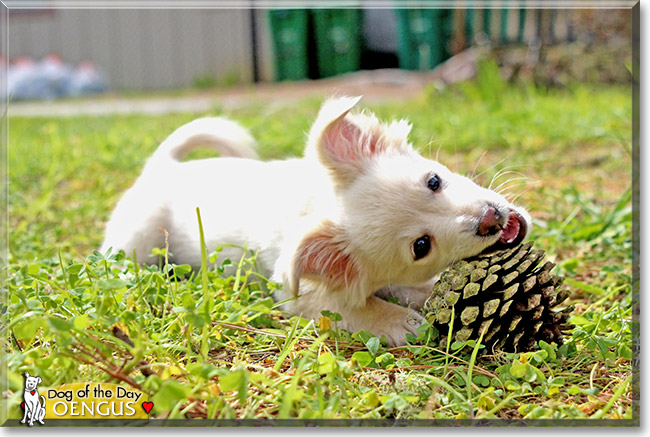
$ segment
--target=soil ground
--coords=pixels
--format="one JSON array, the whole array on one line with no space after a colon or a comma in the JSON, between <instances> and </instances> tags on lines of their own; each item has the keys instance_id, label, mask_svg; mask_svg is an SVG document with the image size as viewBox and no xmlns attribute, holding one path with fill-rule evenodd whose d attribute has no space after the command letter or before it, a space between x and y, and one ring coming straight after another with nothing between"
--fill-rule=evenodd
<instances>
[{"instance_id":1,"label":"soil ground","mask_svg":"<svg viewBox=\"0 0 650 437\"><path fill-rule=\"evenodd\" d=\"M398 100L412 97L420 93L427 86L429 74L424 73L396 70L376 70L356 72L326 79L276 83L264 83L241 86L225 89L191 90L167 92L143 93L129 97L122 94L108 94L94 97L48 101L11 102L9 110L9 117L67 116L123 114L137 113L142 114L159 114L181 112L203 112L216 106L228 109L234 109L257 103L269 104L276 102L280 105L310 97L323 97L334 94L363 95L365 101L382 100Z\"/></svg>"}]
</instances>

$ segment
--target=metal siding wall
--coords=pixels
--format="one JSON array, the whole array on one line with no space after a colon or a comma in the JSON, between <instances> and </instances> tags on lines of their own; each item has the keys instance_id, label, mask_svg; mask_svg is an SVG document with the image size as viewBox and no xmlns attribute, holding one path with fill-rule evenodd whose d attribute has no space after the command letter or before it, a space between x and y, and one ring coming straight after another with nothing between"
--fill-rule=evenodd
<instances>
[{"instance_id":1,"label":"metal siding wall","mask_svg":"<svg viewBox=\"0 0 650 437\"><path fill-rule=\"evenodd\" d=\"M65 61L75 64L85 59L93 60L108 76L111 87L115 89L149 89L183 87L191 86L196 78L209 76L218 80L224 76L236 74L244 82L252 81L252 60L249 10L133 10L66 10L30 15L9 13L9 59L25 54L39 59L51 52L59 52Z\"/></svg>"},{"instance_id":2,"label":"metal siding wall","mask_svg":"<svg viewBox=\"0 0 650 437\"><path fill-rule=\"evenodd\" d=\"M176 51L176 42L174 38L178 32L174 19L174 10L158 10L148 12L149 16L146 24L153 28L147 32L146 46L148 52L145 59L148 66L148 79L151 88L159 87L165 84L170 87L176 86L183 79L179 77L179 65L182 61Z\"/></svg>"},{"instance_id":3,"label":"metal siding wall","mask_svg":"<svg viewBox=\"0 0 650 437\"><path fill-rule=\"evenodd\" d=\"M76 64L82 59L81 46L80 42L82 25L85 17L81 14L79 10L70 10L63 14L57 14L58 20L58 28L53 26L52 27L54 37L52 42L55 47L58 47L57 52L61 53L65 60L71 63Z\"/></svg>"},{"instance_id":4,"label":"metal siding wall","mask_svg":"<svg viewBox=\"0 0 650 437\"><path fill-rule=\"evenodd\" d=\"M115 21L115 11L111 10L95 10L91 11L85 11L81 19L83 20L83 25L87 30L87 40L84 46L84 56L90 59L98 65L98 67L108 75L110 81L109 85L114 88L119 88L118 73L121 69L121 60L117 53L114 40L113 22Z\"/></svg>"},{"instance_id":5,"label":"metal siding wall","mask_svg":"<svg viewBox=\"0 0 650 437\"><path fill-rule=\"evenodd\" d=\"M257 33L257 56L260 80L270 82L275 80L274 62L274 53L271 41L271 31L268 16L268 10L264 9L259 9L255 11L256 15Z\"/></svg>"},{"instance_id":6,"label":"metal siding wall","mask_svg":"<svg viewBox=\"0 0 650 437\"><path fill-rule=\"evenodd\" d=\"M143 36L142 22L138 15L140 11L132 10L119 10L114 12L117 16L111 21L112 29L112 34L110 38L111 43L115 45L116 53L119 53L120 63L118 80L116 84L120 87L124 87L142 89L144 84L142 73L143 53L140 48Z\"/></svg>"},{"instance_id":7,"label":"metal siding wall","mask_svg":"<svg viewBox=\"0 0 650 437\"><path fill-rule=\"evenodd\" d=\"M15 13L9 10L9 57L12 58L22 55L29 55L39 58L54 50L57 45L56 42L59 38L57 34L53 20L54 15L39 13L34 15L23 13Z\"/></svg>"},{"instance_id":8,"label":"metal siding wall","mask_svg":"<svg viewBox=\"0 0 650 437\"><path fill-rule=\"evenodd\" d=\"M226 68L225 72L237 73L242 81L249 82L252 80L252 57L251 34L251 22L249 10L230 10L228 15L224 14L219 16L219 24L214 27L219 30L218 44L214 47L215 53L220 51L226 46L230 46L229 56L230 66ZM238 29L237 33L232 31Z\"/></svg>"},{"instance_id":9,"label":"metal siding wall","mask_svg":"<svg viewBox=\"0 0 650 437\"><path fill-rule=\"evenodd\" d=\"M32 53L31 42L31 32L25 28L29 26L24 22L12 20L12 15L10 10L9 12L9 20L11 23L11 31L8 36L8 52L6 56L13 58L22 53Z\"/></svg>"},{"instance_id":10,"label":"metal siding wall","mask_svg":"<svg viewBox=\"0 0 650 437\"><path fill-rule=\"evenodd\" d=\"M202 11L189 11L180 15L175 22L180 30L179 34L178 43L181 48L181 72L179 75L189 81L194 81L198 77L208 75L214 70L209 68L205 58L212 54L204 53L203 49L204 37L202 28L203 20L203 15Z\"/></svg>"}]
</instances>

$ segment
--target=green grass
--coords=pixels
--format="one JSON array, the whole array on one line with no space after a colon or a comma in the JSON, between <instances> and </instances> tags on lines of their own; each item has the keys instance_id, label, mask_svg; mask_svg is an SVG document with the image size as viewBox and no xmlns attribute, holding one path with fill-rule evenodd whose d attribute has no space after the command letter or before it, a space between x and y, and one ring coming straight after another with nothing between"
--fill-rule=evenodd
<instances>
[{"instance_id":1,"label":"green grass","mask_svg":"<svg viewBox=\"0 0 650 437\"><path fill-rule=\"evenodd\" d=\"M576 305L573 330L562 346L541 344L538 351L513 354L481 355L476 341L439 350L426 344L436 333L427 329L410 346L391 348L364 332L351 334L337 328L337 314L326 314L316 323L283 314L270 296L276 286L255 274L255 256L251 251L241 260L219 259L217 248L207 247L211 260L238 265L236 276L226 276L222 267L199 271L182 280L170 279L168 267L139 267L124 256L92 252L101 242L105 221L120 195L136 178L145 160L174 128L200 115L226 115L242 122L258 138L263 159L278 158L299 154L320 102L310 99L273 114L255 105L235 111L214 110L207 114L9 119L9 279L2 307L3 363L9 384L0 388L14 418L19 413L24 371L43 377L44 387L79 381L116 382L141 388L155 404L152 416L175 418L542 418L634 418L632 368L631 103L630 88L585 86L550 91L496 83L498 93L481 81L438 92L432 90L413 100L370 105L380 118L408 117L413 123L412 142L456 171L475 175L478 182L506 190L530 209L536 224L531 237L556 262L571 290L570 302ZM116 338L119 329L131 339L132 346ZM174 271L190 273L184 265Z\"/></svg>"}]
</instances>

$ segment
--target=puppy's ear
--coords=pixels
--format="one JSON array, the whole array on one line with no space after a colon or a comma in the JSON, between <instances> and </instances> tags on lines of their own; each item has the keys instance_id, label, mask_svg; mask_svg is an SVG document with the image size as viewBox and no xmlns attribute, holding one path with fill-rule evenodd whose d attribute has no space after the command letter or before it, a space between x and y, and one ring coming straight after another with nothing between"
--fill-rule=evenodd
<instances>
[{"instance_id":1,"label":"puppy's ear","mask_svg":"<svg viewBox=\"0 0 650 437\"><path fill-rule=\"evenodd\" d=\"M324 103L310 132L309 144L307 150L308 155L314 155L323 166L328 169L337 184L344 185L352 180L360 172L360 160L365 157L370 156L376 151L377 139L371 125L368 121L373 120L377 126L379 123L374 116L355 117L348 114L361 97L339 97L331 99Z\"/></svg>"},{"instance_id":2,"label":"puppy's ear","mask_svg":"<svg viewBox=\"0 0 650 437\"><path fill-rule=\"evenodd\" d=\"M355 283L359 274L358 269L349 253L347 253L342 233L332 222L326 221L303 237L293 257L289 279L289 283L294 295L298 294L300 279L304 277L316 279L327 284L329 289L338 290L348 287Z\"/></svg>"},{"instance_id":3,"label":"puppy's ear","mask_svg":"<svg viewBox=\"0 0 650 437\"><path fill-rule=\"evenodd\" d=\"M39 377L37 377L37 385L41 383L42 381L43 380Z\"/></svg>"},{"instance_id":4,"label":"puppy's ear","mask_svg":"<svg viewBox=\"0 0 650 437\"><path fill-rule=\"evenodd\" d=\"M31 377L32 376L28 373L30 372L25 372L24 376L27 378Z\"/></svg>"},{"instance_id":5,"label":"puppy's ear","mask_svg":"<svg viewBox=\"0 0 650 437\"><path fill-rule=\"evenodd\" d=\"M407 139L411 127L409 123L403 120L384 125L373 115L369 113L351 114L350 112L360 99L360 97L338 97L326 101L322 107L311 131L306 154L315 156L322 165L328 169L334 180L335 185L341 187L352 181L364 169L364 159L369 158L388 151L406 151L411 149Z\"/></svg>"}]
</instances>

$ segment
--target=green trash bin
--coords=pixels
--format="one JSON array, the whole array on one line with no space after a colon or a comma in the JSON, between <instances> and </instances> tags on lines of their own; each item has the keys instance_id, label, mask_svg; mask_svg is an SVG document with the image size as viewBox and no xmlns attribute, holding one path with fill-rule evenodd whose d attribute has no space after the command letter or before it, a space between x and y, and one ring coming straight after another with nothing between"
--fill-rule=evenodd
<instances>
[{"instance_id":1,"label":"green trash bin","mask_svg":"<svg viewBox=\"0 0 650 437\"><path fill-rule=\"evenodd\" d=\"M306 79L309 73L308 52L308 12L305 10L293 9L269 10L269 18L275 55L275 62L276 78L278 81L289 80L297 80Z\"/></svg>"},{"instance_id":2,"label":"green trash bin","mask_svg":"<svg viewBox=\"0 0 650 437\"><path fill-rule=\"evenodd\" d=\"M452 11L447 9L397 9L399 41L399 62L400 68L412 70L430 70L450 57L449 43L452 32Z\"/></svg>"},{"instance_id":3,"label":"green trash bin","mask_svg":"<svg viewBox=\"0 0 650 437\"><path fill-rule=\"evenodd\" d=\"M320 77L327 77L348 72L359 70L361 62L361 26L362 14L360 9L317 9L312 11L316 47L317 69Z\"/></svg>"}]
</instances>

